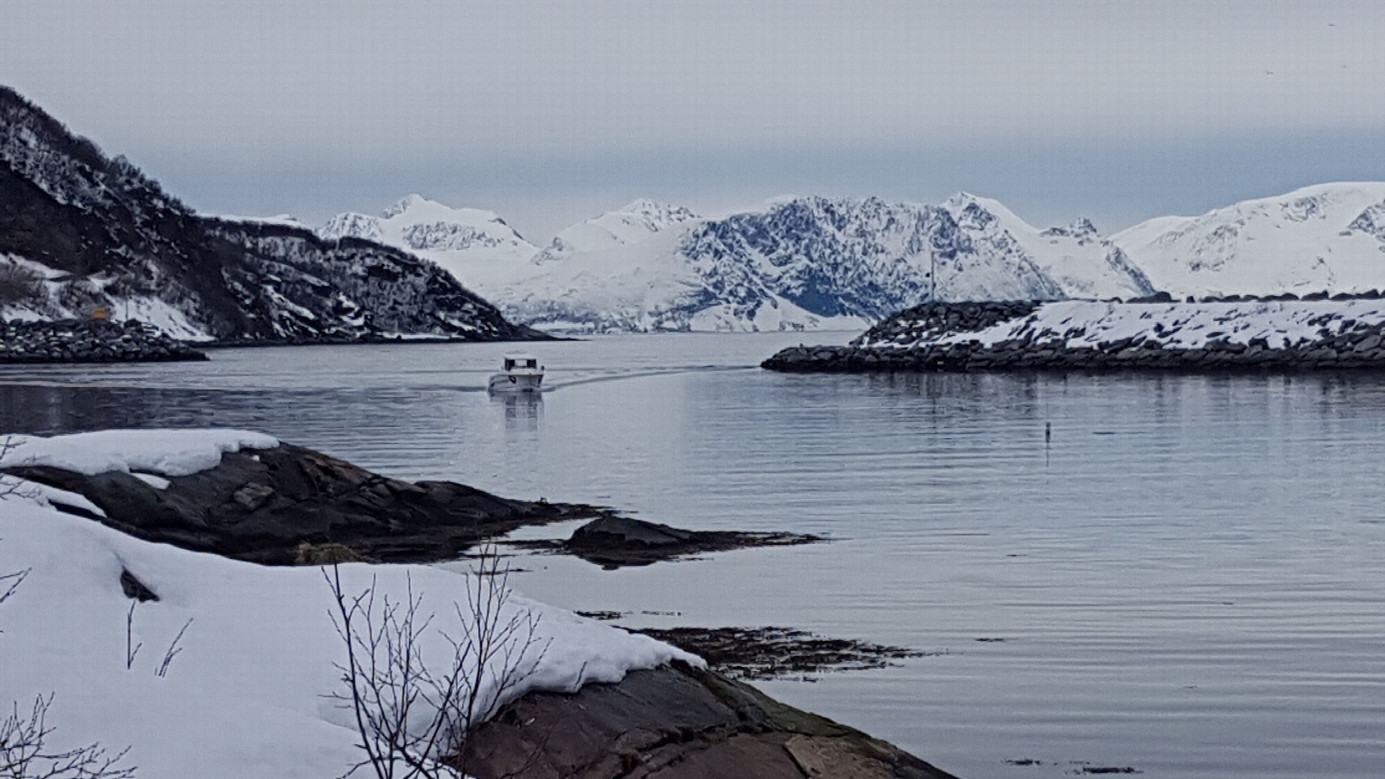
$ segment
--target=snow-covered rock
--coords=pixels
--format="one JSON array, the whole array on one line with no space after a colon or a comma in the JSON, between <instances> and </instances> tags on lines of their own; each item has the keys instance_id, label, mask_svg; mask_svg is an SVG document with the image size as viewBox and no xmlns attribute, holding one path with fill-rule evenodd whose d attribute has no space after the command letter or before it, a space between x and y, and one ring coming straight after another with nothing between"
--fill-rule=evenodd
<instances>
[{"instance_id":1,"label":"snow-covered rock","mask_svg":"<svg viewBox=\"0 0 1385 779\"><path fill-rule=\"evenodd\" d=\"M1154 285L1177 296L1304 294L1309 292L1352 293L1385 288L1385 182L1323 183L1273 197L1244 201L1194 217L1169 216L1152 219L1111 236L1111 242L1119 246L1146 273Z\"/></svg>"}]
</instances>

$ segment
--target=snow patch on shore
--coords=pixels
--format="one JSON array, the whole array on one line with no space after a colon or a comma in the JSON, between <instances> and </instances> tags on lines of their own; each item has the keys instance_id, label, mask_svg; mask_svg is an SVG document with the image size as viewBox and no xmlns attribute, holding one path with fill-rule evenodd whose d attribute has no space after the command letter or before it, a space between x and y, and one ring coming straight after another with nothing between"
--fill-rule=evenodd
<instances>
[{"instance_id":1,"label":"snow patch on shore","mask_svg":"<svg viewBox=\"0 0 1385 779\"><path fill-rule=\"evenodd\" d=\"M138 471L174 477L188 475L212 468L219 464L222 454L247 449L267 449L279 446L278 440L266 434L228 429L209 430L110 430L49 437L10 436L12 448L0 455L0 467L22 465L51 466L89 475L113 471L127 472Z\"/></svg>"}]
</instances>

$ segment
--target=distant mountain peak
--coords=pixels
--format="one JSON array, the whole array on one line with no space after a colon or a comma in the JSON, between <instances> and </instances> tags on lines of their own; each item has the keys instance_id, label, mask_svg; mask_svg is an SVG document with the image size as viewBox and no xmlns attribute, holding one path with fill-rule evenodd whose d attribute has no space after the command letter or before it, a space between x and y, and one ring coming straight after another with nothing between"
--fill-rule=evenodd
<instances>
[{"instance_id":1,"label":"distant mountain peak","mask_svg":"<svg viewBox=\"0 0 1385 779\"><path fill-rule=\"evenodd\" d=\"M335 240L345 237L354 237L369 240L378 240L381 235L380 218L354 212L345 212L337 215L316 231L320 237L329 240Z\"/></svg>"},{"instance_id":2,"label":"distant mountain peak","mask_svg":"<svg viewBox=\"0 0 1385 779\"><path fill-rule=\"evenodd\" d=\"M613 218L634 217L636 222L652 232L667 226L692 219L701 218L697 214L687 207L647 198L639 198L618 209L604 214L591 221L595 222L608 221ZM633 223L628 219L622 219L627 223Z\"/></svg>"},{"instance_id":3,"label":"distant mountain peak","mask_svg":"<svg viewBox=\"0 0 1385 779\"><path fill-rule=\"evenodd\" d=\"M433 204L437 201L432 201L417 193L412 193L397 201L392 205L381 212L380 217L383 219L392 219L418 206L426 204Z\"/></svg>"},{"instance_id":4,"label":"distant mountain peak","mask_svg":"<svg viewBox=\"0 0 1385 779\"><path fill-rule=\"evenodd\" d=\"M1066 227L1052 227L1045 230L1040 234L1050 237L1070 237L1080 239L1089 239L1100 238L1096 227L1088 218L1080 217Z\"/></svg>"}]
</instances>

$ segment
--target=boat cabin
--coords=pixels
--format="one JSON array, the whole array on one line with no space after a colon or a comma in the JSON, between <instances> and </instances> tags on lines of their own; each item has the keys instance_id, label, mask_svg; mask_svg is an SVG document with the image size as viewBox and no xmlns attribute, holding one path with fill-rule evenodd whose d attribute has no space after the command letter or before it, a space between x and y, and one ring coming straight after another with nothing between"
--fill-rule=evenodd
<instances>
[{"instance_id":1,"label":"boat cabin","mask_svg":"<svg viewBox=\"0 0 1385 779\"><path fill-rule=\"evenodd\" d=\"M536 356L524 354L506 354L503 359L503 371L526 370L537 370L539 367Z\"/></svg>"}]
</instances>

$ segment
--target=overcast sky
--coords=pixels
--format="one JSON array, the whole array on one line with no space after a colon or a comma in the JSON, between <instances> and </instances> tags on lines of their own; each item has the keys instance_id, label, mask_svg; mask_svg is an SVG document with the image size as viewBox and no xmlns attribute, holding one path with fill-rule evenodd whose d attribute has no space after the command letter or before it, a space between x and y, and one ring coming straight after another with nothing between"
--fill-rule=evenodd
<instances>
[{"instance_id":1,"label":"overcast sky","mask_svg":"<svg viewBox=\"0 0 1385 779\"><path fill-rule=\"evenodd\" d=\"M534 242L543 242L561 227L646 195L716 213L790 193L936 202L961 189L998 199L1040 227L1090 215L1106 233L1155 215L1200 212L1226 203L1332 180L1385 180L1385 1L1237 2L974 0L963 2L585 2L354 0L0 0L0 83L10 85L112 154L122 153L202 212L257 215L289 212L315 223L343 210L377 212L407 193L497 211Z\"/></svg>"}]
</instances>

